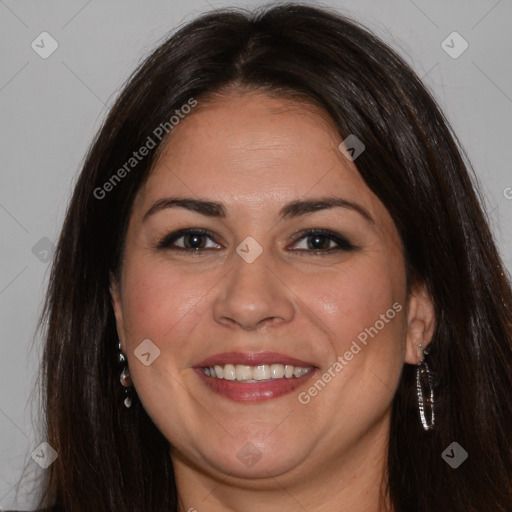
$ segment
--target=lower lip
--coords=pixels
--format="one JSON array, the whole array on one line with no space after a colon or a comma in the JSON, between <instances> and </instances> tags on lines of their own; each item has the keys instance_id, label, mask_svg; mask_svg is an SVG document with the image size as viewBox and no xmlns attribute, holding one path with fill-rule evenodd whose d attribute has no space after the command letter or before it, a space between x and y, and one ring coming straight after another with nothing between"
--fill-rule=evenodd
<instances>
[{"instance_id":1,"label":"lower lip","mask_svg":"<svg viewBox=\"0 0 512 512\"><path fill-rule=\"evenodd\" d=\"M241 402L256 402L276 398L291 393L308 381L316 372L315 368L307 374L299 377L275 379L271 380L252 383L245 383L223 379L209 377L199 368L195 368L196 372L209 389L216 393L234 401Z\"/></svg>"}]
</instances>

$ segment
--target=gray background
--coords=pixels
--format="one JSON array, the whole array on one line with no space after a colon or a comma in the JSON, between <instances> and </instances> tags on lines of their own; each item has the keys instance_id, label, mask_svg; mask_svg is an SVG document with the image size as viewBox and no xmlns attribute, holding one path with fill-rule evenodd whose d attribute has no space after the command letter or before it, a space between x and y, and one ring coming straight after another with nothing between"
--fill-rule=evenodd
<instances>
[{"instance_id":1,"label":"gray background","mask_svg":"<svg viewBox=\"0 0 512 512\"><path fill-rule=\"evenodd\" d=\"M83 1L28 1L0 0L1 55L0 80L1 157L0 187L1 265L0 278L1 330L0 386L0 508L30 508L34 498L28 484L43 471L29 456L43 440L37 429L38 406L29 400L34 388L37 365L41 352L41 339L34 333L48 274L52 243L56 241L71 190L87 148L121 85L142 57L148 53L166 33L212 7L260 5L264 2L220 2L202 0L174 1L95 0ZM506 0L387 0L333 0L325 3L363 22L405 57L432 91L454 127L480 179L493 229L508 269L512 270L512 174L510 167L512 156L512 75L511 42L512 0ZM58 48L48 59L42 59L30 46L44 30L58 42ZM454 30L460 33L470 47L455 60L440 45ZM30 465L17 499L15 486L27 461ZM460 49L458 41L447 43Z\"/></svg>"}]
</instances>

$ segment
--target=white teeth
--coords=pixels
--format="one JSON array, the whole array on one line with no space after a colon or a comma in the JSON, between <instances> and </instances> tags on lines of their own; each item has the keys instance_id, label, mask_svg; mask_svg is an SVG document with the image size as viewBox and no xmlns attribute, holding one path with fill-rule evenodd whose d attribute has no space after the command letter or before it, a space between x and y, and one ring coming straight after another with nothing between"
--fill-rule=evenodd
<instances>
[{"instance_id":1,"label":"white teeth","mask_svg":"<svg viewBox=\"0 0 512 512\"><path fill-rule=\"evenodd\" d=\"M293 373L294 377L298 377L302 376L302 368L298 367L295 367Z\"/></svg>"},{"instance_id":2,"label":"white teeth","mask_svg":"<svg viewBox=\"0 0 512 512\"><path fill-rule=\"evenodd\" d=\"M268 365L257 365L253 370L253 379L258 381L261 380L266 380L270 378L270 366Z\"/></svg>"},{"instance_id":3,"label":"white teeth","mask_svg":"<svg viewBox=\"0 0 512 512\"><path fill-rule=\"evenodd\" d=\"M213 368L215 369L215 373L217 378L224 378L224 370L222 366L217 365Z\"/></svg>"},{"instance_id":4,"label":"white teeth","mask_svg":"<svg viewBox=\"0 0 512 512\"><path fill-rule=\"evenodd\" d=\"M235 380L236 378L236 374L234 365L230 364L226 364L224 367L224 379L229 380Z\"/></svg>"},{"instance_id":5,"label":"white teeth","mask_svg":"<svg viewBox=\"0 0 512 512\"><path fill-rule=\"evenodd\" d=\"M285 372L284 370L284 366L281 364L272 364L270 367L270 373L272 378L280 378L284 377Z\"/></svg>"},{"instance_id":6,"label":"white teeth","mask_svg":"<svg viewBox=\"0 0 512 512\"><path fill-rule=\"evenodd\" d=\"M314 367L294 367L293 365L273 364L271 365L265 364L253 366L226 364L203 368L204 373L210 377L234 381L249 382L254 382L263 381L271 379L292 378L297 378L308 374Z\"/></svg>"},{"instance_id":7,"label":"white teeth","mask_svg":"<svg viewBox=\"0 0 512 512\"><path fill-rule=\"evenodd\" d=\"M253 371L251 366L241 365L237 365L236 364L235 369L236 380L240 381L245 380L253 380Z\"/></svg>"}]
</instances>

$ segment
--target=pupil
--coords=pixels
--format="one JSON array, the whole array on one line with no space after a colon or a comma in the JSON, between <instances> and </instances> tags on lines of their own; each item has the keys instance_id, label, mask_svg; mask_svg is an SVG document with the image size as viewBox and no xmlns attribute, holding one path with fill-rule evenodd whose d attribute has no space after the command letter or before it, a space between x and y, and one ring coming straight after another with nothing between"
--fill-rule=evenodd
<instances>
[{"instance_id":1,"label":"pupil","mask_svg":"<svg viewBox=\"0 0 512 512\"><path fill-rule=\"evenodd\" d=\"M196 249L202 248L205 245L202 243L202 235L192 234L190 235L186 235L184 239L185 245L186 247Z\"/></svg>"},{"instance_id":2,"label":"pupil","mask_svg":"<svg viewBox=\"0 0 512 512\"><path fill-rule=\"evenodd\" d=\"M329 247L328 246L328 240L325 236L321 235L316 235L318 236L311 236L309 240L309 244L308 244L310 249L316 249L316 250ZM327 241L327 246L326 244Z\"/></svg>"}]
</instances>

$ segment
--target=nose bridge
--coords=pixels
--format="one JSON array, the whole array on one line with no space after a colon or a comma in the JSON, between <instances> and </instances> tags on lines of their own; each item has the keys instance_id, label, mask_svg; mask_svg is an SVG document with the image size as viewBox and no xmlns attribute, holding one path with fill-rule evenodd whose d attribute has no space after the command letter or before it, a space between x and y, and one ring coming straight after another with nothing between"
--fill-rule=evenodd
<instances>
[{"instance_id":1,"label":"nose bridge","mask_svg":"<svg viewBox=\"0 0 512 512\"><path fill-rule=\"evenodd\" d=\"M293 317L294 309L290 296L286 291L286 287L275 276L276 270L272 260L272 254L270 250L263 250L254 258L254 248L249 240L241 243L237 249L237 253L233 255L233 264L226 278L225 284L214 303L214 316L216 321L222 323L235 323L246 329L253 329L266 322L288 321ZM252 257L245 257L253 251Z\"/></svg>"}]
</instances>

